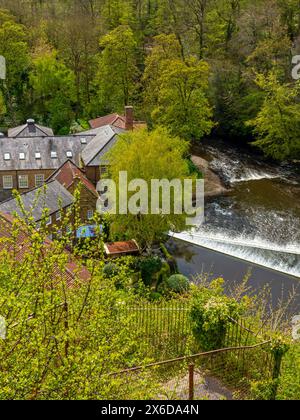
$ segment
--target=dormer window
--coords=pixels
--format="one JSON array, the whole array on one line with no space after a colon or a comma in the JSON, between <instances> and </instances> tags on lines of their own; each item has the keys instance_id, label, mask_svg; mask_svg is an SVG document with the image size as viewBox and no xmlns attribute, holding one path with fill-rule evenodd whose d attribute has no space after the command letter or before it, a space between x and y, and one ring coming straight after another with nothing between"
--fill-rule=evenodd
<instances>
[{"instance_id":1,"label":"dormer window","mask_svg":"<svg viewBox=\"0 0 300 420\"><path fill-rule=\"evenodd\" d=\"M35 155L35 159L40 160L41 158L41 153L40 152L36 152Z\"/></svg>"},{"instance_id":2,"label":"dormer window","mask_svg":"<svg viewBox=\"0 0 300 420\"><path fill-rule=\"evenodd\" d=\"M72 151L67 151L66 156L67 154L67 158L73 158L73 154Z\"/></svg>"},{"instance_id":3,"label":"dormer window","mask_svg":"<svg viewBox=\"0 0 300 420\"><path fill-rule=\"evenodd\" d=\"M57 157L57 152L56 151L52 151L51 153L51 157L52 159L56 159Z\"/></svg>"},{"instance_id":4,"label":"dormer window","mask_svg":"<svg viewBox=\"0 0 300 420\"><path fill-rule=\"evenodd\" d=\"M19 152L19 159L21 160L25 160L25 153L21 152L20 154Z\"/></svg>"},{"instance_id":5,"label":"dormer window","mask_svg":"<svg viewBox=\"0 0 300 420\"><path fill-rule=\"evenodd\" d=\"M9 153L4 153L4 160L7 161L11 160L11 154Z\"/></svg>"}]
</instances>

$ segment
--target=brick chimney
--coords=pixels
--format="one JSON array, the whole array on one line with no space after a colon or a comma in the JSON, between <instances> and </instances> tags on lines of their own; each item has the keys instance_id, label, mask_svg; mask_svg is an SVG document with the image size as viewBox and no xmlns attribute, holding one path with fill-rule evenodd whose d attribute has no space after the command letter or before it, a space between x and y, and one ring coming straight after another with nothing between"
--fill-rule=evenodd
<instances>
[{"instance_id":1,"label":"brick chimney","mask_svg":"<svg viewBox=\"0 0 300 420\"><path fill-rule=\"evenodd\" d=\"M125 109L125 129L129 131L132 131L134 127L134 122L133 107L131 106L126 106Z\"/></svg>"}]
</instances>

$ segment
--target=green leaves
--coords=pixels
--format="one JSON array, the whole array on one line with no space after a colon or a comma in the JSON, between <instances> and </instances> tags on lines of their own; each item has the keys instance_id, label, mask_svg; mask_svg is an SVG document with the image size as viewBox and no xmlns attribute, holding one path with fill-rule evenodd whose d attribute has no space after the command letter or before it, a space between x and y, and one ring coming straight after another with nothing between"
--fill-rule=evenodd
<instances>
[{"instance_id":1,"label":"green leaves","mask_svg":"<svg viewBox=\"0 0 300 420\"><path fill-rule=\"evenodd\" d=\"M299 84L292 85L288 84L281 84L274 73L271 73L267 76L259 74L256 81L257 85L263 90L265 97L262 107L256 118L248 122L247 124L254 127L254 132L257 136L257 140L253 144L257 146L263 150L265 154L279 160L295 158L296 159L300 157L300 106L298 102L299 88Z\"/></svg>"}]
</instances>

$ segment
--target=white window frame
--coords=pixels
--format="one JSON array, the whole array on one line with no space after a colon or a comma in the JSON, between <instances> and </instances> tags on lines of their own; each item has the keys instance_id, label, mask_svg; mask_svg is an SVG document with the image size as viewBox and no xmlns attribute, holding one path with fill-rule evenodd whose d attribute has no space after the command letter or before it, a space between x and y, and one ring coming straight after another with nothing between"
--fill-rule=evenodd
<instances>
[{"instance_id":1,"label":"white window frame","mask_svg":"<svg viewBox=\"0 0 300 420\"><path fill-rule=\"evenodd\" d=\"M66 153L66 155L68 159L72 159L73 157L73 152L70 150L69 149Z\"/></svg>"},{"instance_id":2,"label":"white window frame","mask_svg":"<svg viewBox=\"0 0 300 420\"><path fill-rule=\"evenodd\" d=\"M28 189L29 187L29 180L28 175L19 175L18 179L18 183L19 189ZM21 183L24 182L23 184Z\"/></svg>"},{"instance_id":3,"label":"white window frame","mask_svg":"<svg viewBox=\"0 0 300 420\"><path fill-rule=\"evenodd\" d=\"M62 212L61 211L57 211L55 214L55 217L56 221L60 221L62 218Z\"/></svg>"},{"instance_id":4,"label":"white window frame","mask_svg":"<svg viewBox=\"0 0 300 420\"><path fill-rule=\"evenodd\" d=\"M5 190L9 190L13 189L13 176L11 175L3 175L2 179L3 185L3 189ZM9 183L8 181L9 179Z\"/></svg>"},{"instance_id":5,"label":"white window frame","mask_svg":"<svg viewBox=\"0 0 300 420\"><path fill-rule=\"evenodd\" d=\"M58 157L57 152L55 151L51 151L51 159L57 159Z\"/></svg>"},{"instance_id":6,"label":"white window frame","mask_svg":"<svg viewBox=\"0 0 300 420\"><path fill-rule=\"evenodd\" d=\"M8 151L7 153L4 153L4 160L6 161L10 161L11 159L11 155Z\"/></svg>"},{"instance_id":7,"label":"white window frame","mask_svg":"<svg viewBox=\"0 0 300 420\"><path fill-rule=\"evenodd\" d=\"M43 186L45 182L45 178L44 174L36 174L35 177L35 186L38 188ZM37 180L39 177L41 180L39 183Z\"/></svg>"},{"instance_id":8,"label":"white window frame","mask_svg":"<svg viewBox=\"0 0 300 420\"><path fill-rule=\"evenodd\" d=\"M46 226L48 226L52 225L52 216L49 216L46 222Z\"/></svg>"},{"instance_id":9,"label":"white window frame","mask_svg":"<svg viewBox=\"0 0 300 420\"><path fill-rule=\"evenodd\" d=\"M26 154L24 152L20 152L19 155L19 160L25 160L26 158Z\"/></svg>"},{"instance_id":10,"label":"white window frame","mask_svg":"<svg viewBox=\"0 0 300 420\"><path fill-rule=\"evenodd\" d=\"M41 153L39 152L35 152L35 158L36 160L40 160L41 158Z\"/></svg>"}]
</instances>

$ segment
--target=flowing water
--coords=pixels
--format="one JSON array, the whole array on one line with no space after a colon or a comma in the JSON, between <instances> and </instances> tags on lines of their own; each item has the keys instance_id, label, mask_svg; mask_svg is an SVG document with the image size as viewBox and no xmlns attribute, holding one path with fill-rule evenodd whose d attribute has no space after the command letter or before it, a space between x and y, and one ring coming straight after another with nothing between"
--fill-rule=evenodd
<instances>
[{"instance_id":1,"label":"flowing water","mask_svg":"<svg viewBox=\"0 0 300 420\"><path fill-rule=\"evenodd\" d=\"M247 149L242 150L219 141L210 141L194 148L193 153L208 160L212 169L221 177L230 190L227 194L207 200L205 207L205 224L189 233L182 233L174 235L176 239L184 242L173 242L173 250L182 265L182 247L186 247L185 243L193 244L201 247L201 251L196 247L186 253L194 252L198 255L196 267L193 263L193 258L184 265L183 270L192 274L207 268L208 263L214 266L213 271L217 274L222 274L222 268L230 265L230 275L238 267L244 271L250 268L262 277L254 279L257 288L267 280L274 284L274 289L278 289L279 285L285 290L289 284L300 285L300 164L283 164L279 166L268 162ZM212 257L207 259L208 254ZM219 253L217 257L215 251Z\"/></svg>"}]
</instances>

